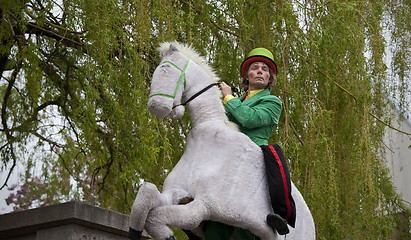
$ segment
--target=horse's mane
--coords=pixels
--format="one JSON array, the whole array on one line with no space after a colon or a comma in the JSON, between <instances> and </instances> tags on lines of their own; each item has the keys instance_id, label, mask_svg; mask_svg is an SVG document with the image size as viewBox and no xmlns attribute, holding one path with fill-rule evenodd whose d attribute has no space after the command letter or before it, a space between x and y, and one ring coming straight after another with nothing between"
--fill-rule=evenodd
<instances>
[{"instance_id":1,"label":"horse's mane","mask_svg":"<svg viewBox=\"0 0 411 240\"><path fill-rule=\"evenodd\" d=\"M165 54L168 51L171 44L175 47L183 54L202 68L210 77L211 81L216 82L220 80L218 76L215 74L214 70L207 62L205 58L199 55L197 51L192 48L192 47L182 43L176 42L178 41L175 41L171 42L165 42L161 43L159 49L158 47L158 52L159 50L161 56Z\"/></svg>"}]
</instances>

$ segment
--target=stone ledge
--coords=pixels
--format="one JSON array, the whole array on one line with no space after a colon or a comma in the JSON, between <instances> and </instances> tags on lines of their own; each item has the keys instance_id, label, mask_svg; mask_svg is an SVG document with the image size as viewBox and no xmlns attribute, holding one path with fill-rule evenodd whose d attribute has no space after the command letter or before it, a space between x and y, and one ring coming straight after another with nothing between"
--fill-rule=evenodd
<instances>
[{"instance_id":1,"label":"stone ledge","mask_svg":"<svg viewBox=\"0 0 411 240\"><path fill-rule=\"evenodd\" d=\"M128 233L129 216L76 201L65 203L18 212L16 212L0 215L0 239L51 239L57 236L58 232L66 234L57 239L75 239L67 233L81 235L82 239L113 239L113 236L117 236L115 239L125 239ZM54 232L53 234L47 233L47 229ZM85 234L88 230L89 235ZM102 236L106 233L107 237Z\"/></svg>"}]
</instances>

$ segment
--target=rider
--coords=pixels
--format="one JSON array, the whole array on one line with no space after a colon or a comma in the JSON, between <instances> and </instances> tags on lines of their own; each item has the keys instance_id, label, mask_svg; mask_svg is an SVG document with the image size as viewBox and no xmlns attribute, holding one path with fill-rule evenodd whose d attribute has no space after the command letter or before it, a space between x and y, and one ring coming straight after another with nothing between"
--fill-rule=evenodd
<instances>
[{"instance_id":1,"label":"rider","mask_svg":"<svg viewBox=\"0 0 411 240\"><path fill-rule=\"evenodd\" d=\"M254 142L262 148L265 158L266 170L271 201L274 212L267 215L267 224L281 235L286 235L289 231L287 224L295 228L295 203L291 196L291 190L289 174L284 156L281 149L278 145L268 146L268 139L278 123L282 108L282 104L280 99L274 95L270 95L270 90L276 81L277 67L273 59L272 53L268 50L264 48L256 48L251 51L248 56L243 62L241 66L241 75L243 79L242 83L247 93L238 98L234 97L230 86L223 82L220 85L223 96L223 101L228 118L239 125L240 131L247 135ZM205 240L222 240L229 239L235 229L237 235L237 239L247 240L257 238L248 230L237 228L213 221L206 222L205 236Z\"/></svg>"}]
</instances>

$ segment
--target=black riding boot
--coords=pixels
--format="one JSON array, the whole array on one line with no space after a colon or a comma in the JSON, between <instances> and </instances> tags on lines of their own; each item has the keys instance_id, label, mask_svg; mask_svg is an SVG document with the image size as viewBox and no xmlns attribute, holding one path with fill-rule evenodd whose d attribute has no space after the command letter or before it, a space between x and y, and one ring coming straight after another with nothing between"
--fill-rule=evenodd
<instances>
[{"instance_id":1,"label":"black riding boot","mask_svg":"<svg viewBox=\"0 0 411 240\"><path fill-rule=\"evenodd\" d=\"M268 214L266 219L267 223L273 230L277 231L279 235L284 235L289 233L289 229L287 225L287 221L277 214L273 213L269 213L271 214Z\"/></svg>"}]
</instances>

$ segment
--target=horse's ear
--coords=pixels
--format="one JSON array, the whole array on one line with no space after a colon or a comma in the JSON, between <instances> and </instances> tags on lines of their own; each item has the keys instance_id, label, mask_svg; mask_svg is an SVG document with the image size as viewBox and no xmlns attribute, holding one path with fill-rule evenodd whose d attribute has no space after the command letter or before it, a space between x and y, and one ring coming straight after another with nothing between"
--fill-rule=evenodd
<instances>
[{"instance_id":1,"label":"horse's ear","mask_svg":"<svg viewBox=\"0 0 411 240\"><path fill-rule=\"evenodd\" d=\"M168 51L170 54L174 52L178 52L179 50L172 44L171 43Z\"/></svg>"},{"instance_id":2,"label":"horse's ear","mask_svg":"<svg viewBox=\"0 0 411 240\"><path fill-rule=\"evenodd\" d=\"M169 55L173 54L174 52L178 52L179 50L172 44L171 43L168 49L165 46L164 50L160 50L160 57L162 58Z\"/></svg>"}]
</instances>

